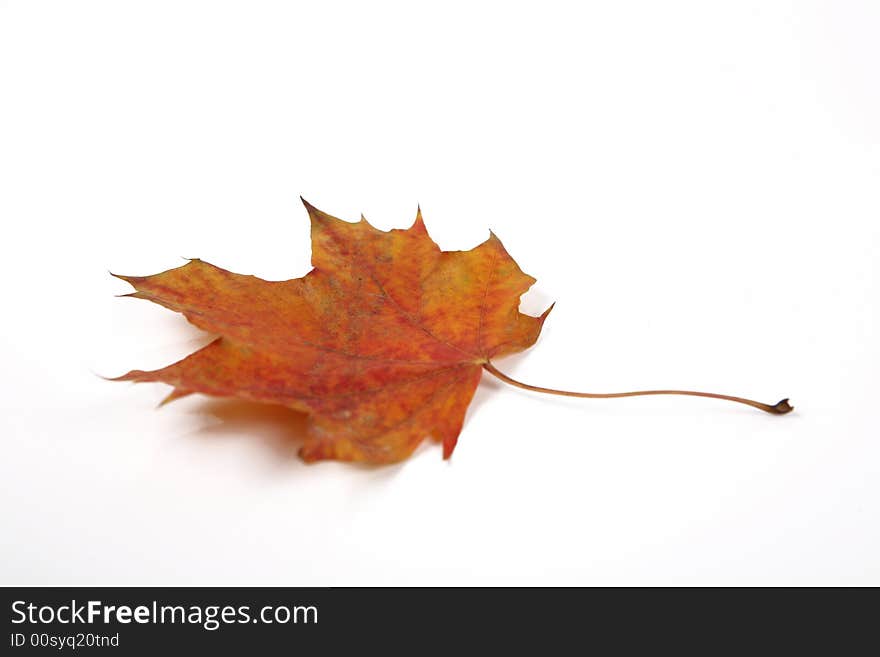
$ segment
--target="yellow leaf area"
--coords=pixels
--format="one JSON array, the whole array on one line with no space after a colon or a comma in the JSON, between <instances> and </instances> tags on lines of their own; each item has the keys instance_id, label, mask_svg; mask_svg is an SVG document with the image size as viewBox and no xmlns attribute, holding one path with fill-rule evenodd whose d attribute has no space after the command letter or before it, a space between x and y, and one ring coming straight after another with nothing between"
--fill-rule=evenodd
<instances>
[{"instance_id":1,"label":"yellow leaf area","mask_svg":"<svg viewBox=\"0 0 880 657\"><path fill-rule=\"evenodd\" d=\"M174 387L170 400L195 393L281 405L310 414L300 456L307 462L328 459L382 464L403 461L426 437L442 444L444 458L451 456L485 363L495 357L522 351L535 343L549 309L538 318L519 313L519 298L536 280L522 272L495 235L469 251L442 251L428 234L419 211L411 228L380 231L363 219L356 223L344 222L305 203L311 222L312 270L301 278L275 282L233 273L199 260L149 277L118 276L136 288L130 296L149 300L183 314L194 325L220 337L179 362L155 371L134 370L115 380L167 383Z\"/></svg>"}]
</instances>

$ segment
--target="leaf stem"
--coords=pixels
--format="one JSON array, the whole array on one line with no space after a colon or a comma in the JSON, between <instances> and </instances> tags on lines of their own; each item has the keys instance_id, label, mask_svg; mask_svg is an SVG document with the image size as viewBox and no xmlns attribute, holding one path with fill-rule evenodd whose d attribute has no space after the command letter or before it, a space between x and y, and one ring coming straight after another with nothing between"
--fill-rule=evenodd
<instances>
[{"instance_id":1,"label":"leaf stem","mask_svg":"<svg viewBox=\"0 0 880 657\"><path fill-rule=\"evenodd\" d=\"M724 400L748 405L771 414L781 415L788 413L793 410L788 398L782 400L773 405L767 404L744 398L713 393L681 390L650 390L613 393L591 393L566 391L536 386L517 381L498 370L488 359L483 365L486 370L504 382L516 387L536 392L564 396L583 398L613 398L655 395L679 395L703 397Z\"/></svg>"}]
</instances>

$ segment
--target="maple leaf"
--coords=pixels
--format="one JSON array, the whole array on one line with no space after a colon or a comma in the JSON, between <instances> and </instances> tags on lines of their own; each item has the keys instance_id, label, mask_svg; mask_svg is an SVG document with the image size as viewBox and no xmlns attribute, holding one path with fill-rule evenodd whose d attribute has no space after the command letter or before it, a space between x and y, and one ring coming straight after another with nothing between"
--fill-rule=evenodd
<instances>
[{"instance_id":1,"label":"maple leaf","mask_svg":"<svg viewBox=\"0 0 880 657\"><path fill-rule=\"evenodd\" d=\"M312 270L303 277L277 283L234 273L196 259L181 267L148 277L120 276L137 290L127 296L149 300L181 313L195 326L220 336L209 345L178 362L156 371L133 370L115 380L168 383L174 387L166 402L195 392L281 405L310 414L300 455L306 462L327 459L387 464L405 459L426 438L442 443L444 459L451 457L469 404L489 359L521 351L533 345L552 306L537 318L519 312L519 298L536 280L523 273L494 234L470 251L441 251L426 230L420 211L410 229L381 231L364 220L352 224L322 212L303 200L311 220Z\"/></svg>"},{"instance_id":2,"label":"maple leaf","mask_svg":"<svg viewBox=\"0 0 880 657\"><path fill-rule=\"evenodd\" d=\"M650 395L684 395L733 401L781 416L794 409L786 398L772 405L723 394L670 389L607 393L569 392L522 383L499 371L490 359L525 350L534 344L552 307L536 318L519 312L519 298L536 280L522 272L495 235L469 251L441 251L428 234L419 211L412 227L381 232L366 221L348 223L322 212L303 200L311 220L312 270L301 278L277 282L236 274L196 259L181 267L148 277L120 276L137 290L125 296L147 299L181 313L195 326L220 336L206 347L167 367L153 371L135 370L113 380L168 383L174 387L163 403L197 392L286 406L310 414L300 456L308 462L327 459L383 464L405 460L426 437L442 443L444 459L452 456L467 409L484 370L511 385L536 392L586 398L611 398Z\"/></svg>"}]
</instances>

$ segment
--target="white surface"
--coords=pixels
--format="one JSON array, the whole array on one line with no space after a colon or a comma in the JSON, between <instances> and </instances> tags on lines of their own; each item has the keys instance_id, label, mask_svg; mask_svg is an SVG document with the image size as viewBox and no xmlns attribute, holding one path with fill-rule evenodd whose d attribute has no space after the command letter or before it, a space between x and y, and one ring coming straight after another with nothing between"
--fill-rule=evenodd
<instances>
[{"instance_id":1,"label":"white surface","mask_svg":"<svg viewBox=\"0 0 880 657\"><path fill-rule=\"evenodd\" d=\"M314 3L0 2L0 213L3 223L2 411L0 584L880 584L880 421L877 414L880 184L880 87L877 83L880 7L868 2L616 3ZM419 202L432 235L444 249L471 248L492 228L538 285L523 302L528 312L559 302L533 350L498 364L513 375L539 385L599 391L668 386L715 390L771 402L790 395L797 412L777 418L724 402L670 397L599 401L546 398L483 379L451 463L432 445L398 467L306 466L295 457L297 422L287 413L193 398L154 411L167 387L107 383L96 376L165 365L207 340L178 316L144 301L113 298L130 288L106 273L150 274L181 264L183 255L271 279L299 276L308 270L308 228L300 194L328 212L354 221L362 210L380 228L410 225Z\"/></svg>"}]
</instances>

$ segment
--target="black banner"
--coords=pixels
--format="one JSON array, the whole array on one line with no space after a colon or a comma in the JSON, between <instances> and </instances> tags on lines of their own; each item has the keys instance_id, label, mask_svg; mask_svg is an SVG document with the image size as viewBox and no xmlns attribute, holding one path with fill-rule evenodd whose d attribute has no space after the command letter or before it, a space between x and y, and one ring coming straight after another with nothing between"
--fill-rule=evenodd
<instances>
[{"instance_id":1,"label":"black banner","mask_svg":"<svg viewBox=\"0 0 880 657\"><path fill-rule=\"evenodd\" d=\"M358 649L370 652L406 652L443 647L460 651L479 645L495 648L511 646L557 652L598 648L613 652L692 647L708 652L724 649L789 649L805 642L814 650L824 648L836 654L860 643L871 627L877 612L875 590L617 589L335 589L277 588L44 588L3 588L5 627L3 654L155 654L162 652L223 650L236 652L317 650L321 653Z\"/></svg>"}]
</instances>

